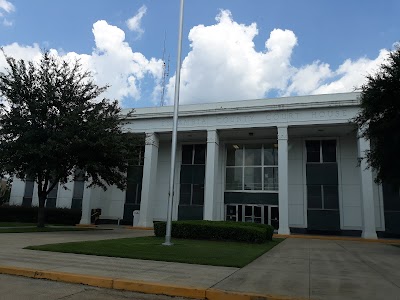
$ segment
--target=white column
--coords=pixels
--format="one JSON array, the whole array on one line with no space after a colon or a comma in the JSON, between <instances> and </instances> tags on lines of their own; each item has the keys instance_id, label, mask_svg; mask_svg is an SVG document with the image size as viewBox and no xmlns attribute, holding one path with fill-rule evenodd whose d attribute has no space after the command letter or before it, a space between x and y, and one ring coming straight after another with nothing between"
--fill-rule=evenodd
<instances>
[{"instance_id":1,"label":"white column","mask_svg":"<svg viewBox=\"0 0 400 300\"><path fill-rule=\"evenodd\" d=\"M375 220L375 213L373 193L373 177L371 168L367 168L366 153L370 148L370 141L363 138L361 136L358 140L358 155L360 159L361 187L361 197L362 217L363 221L362 236L364 238L373 239L377 239Z\"/></svg>"},{"instance_id":2,"label":"white column","mask_svg":"<svg viewBox=\"0 0 400 300\"><path fill-rule=\"evenodd\" d=\"M142 188L140 210L140 214L138 226L141 227L153 227L153 216L154 204L157 194L157 187L156 183L157 175L158 151L159 147L159 139L157 134L153 132L149 133L146 133L145 146L145 153L143 171Z\"/></svg>"},{"instance_id":3,"label":"white column","mask_svg":"<svg viewBox=\"0 0 400 300\"><path fill-rule=\"evenodd\" d=\"M214 210L217 199L217 175L218 169L219 139L218 132L215 130L208 130L207 133L207 146L206 165L205 182L204 205L204 213L203 220L214 220Z\"/></svg>"},{"instance_id":4,"label":"white column","mask_svg":"<svg viewBox=\"0 0 400 300\"><path fill-rule=\"evenodd\" d=\"M85 225L90 225L91 223L91 198L92 188L88 188L85 186L83 194L82 203L82 213L81 217L80 224Z\"/></svg>"},{"instance_id":5,"label":"white column","mask_svg":"<svg viewBox=\"0 0 400 300\"><path fill-rule=\"evenodd\" d=\"M278 233L287 235L290 234L289 224L288 209L288 135L287 126L277 127L278 131L278 169L279 191L279 226Z\"/></svg>"}]
</instances>

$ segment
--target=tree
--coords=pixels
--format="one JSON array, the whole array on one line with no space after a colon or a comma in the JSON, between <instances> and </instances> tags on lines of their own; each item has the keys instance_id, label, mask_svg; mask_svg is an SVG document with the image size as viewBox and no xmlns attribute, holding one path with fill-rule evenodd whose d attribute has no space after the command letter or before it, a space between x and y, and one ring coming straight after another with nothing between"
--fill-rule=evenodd
<instances>
[{"instance_id":1,"label":"tree","mask_svg":"<svg viewBox=\"0 0 400 300\"><path fill-rule=\"evenodd\" d=\"M400 46L397 46L389 55L385 63L380 66L380 70L376 74L367 76L367 81L361 88L361 110L354 120L360 129L362 136L371 141L371 148L366 157L369 166L375 170L377 175L376 181L379 183L384 182L394 184L398 186L400 183L400 161L399 157L400 151Z\"/></svg>"},{"instance_id":2,"label":"tree","mask_svg":"<svg viewBox=\"0 0 400 300\"><path fill-rule=\"evenodd\" d=\"M64 184L73 178L76 170L84 170L85 178L89 186L99 186L105 189L110 185L114 185L123 190L126 184L127 159L133 156L138 142L137 138L131 134L122 132L120 109L117 102L98 98L109 86L100 87L95 84L91 73L82 69L80 61L68 62L58 58L47 51L43 52L39 63L16 60L3 52L9 68L0 73L0 99L2 98L0 110L0 172L24 179L35 180L38 186L39 207L38 212L38 227L43 227L45 220L45 204L48 193L59 183Z\"/></svg>"}]
</instances>

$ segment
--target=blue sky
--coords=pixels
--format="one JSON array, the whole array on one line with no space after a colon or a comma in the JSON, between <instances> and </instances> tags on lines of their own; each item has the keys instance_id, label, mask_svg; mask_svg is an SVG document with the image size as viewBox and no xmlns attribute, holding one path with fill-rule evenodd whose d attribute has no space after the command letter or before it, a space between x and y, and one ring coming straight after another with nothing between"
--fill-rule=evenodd
<instances>
[{"instance_id":1,"label":"blue sky","mask_svg":"<svg viewBox=\"0 0 400 300\"><path fill-rule=\"evenodd\" d=\"M366 0L362 1L285 0L279 1L257 0L185 0L182 83L182 103L196 103L231 100L351 91L362 83L365 75L374 71L400 38L400 1L391 0L379 1ZM0 0L0 44L9 55L25 59L37 59L41 49L51 49L56 54L68 59L80 58L84 66L93 71L99 84L110 84L111 87L105 96L119 100L123 107L138 107L159 105L160 101L163 44L166 33L166 52L170 57L170 75L167 79L165 102L170 103L173 96L179 7L179 0L112 1L108 0L62 1L34 0ZM0 57L0 72L5 65L4 59Z\"/></svg>"}]
</instances>

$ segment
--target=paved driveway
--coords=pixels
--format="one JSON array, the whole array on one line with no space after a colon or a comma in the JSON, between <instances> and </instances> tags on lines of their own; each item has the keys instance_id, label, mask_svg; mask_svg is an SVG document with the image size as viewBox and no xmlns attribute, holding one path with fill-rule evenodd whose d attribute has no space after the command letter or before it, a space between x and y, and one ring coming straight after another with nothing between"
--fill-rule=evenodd
<instances>
[{"instance_id":1,"label":"paved driveway","mask_svg":"<svg viewBox=\"0 0 400 300\"><path fill-rule=\"evenodd\" d=\"M234 268L205 266L166 262L146 261L142 260L60 253L26 250L21 248L30 245L76 241L106 239L152 235L152 231L147 231L116 229L111 231L62 232L48 233L0 234L0 265L98 276L116 278L207 289L217 289L238 292L285 296L307 299L360 299L365 300L390 299L400 299L400 248L380 243L289 238L242 269Z\"/></svg>"},{"instance_id":2,"label":"paved driveway","mask_svg":"<svg viewBox=\"0 0 400 300\"><path fill-rule=\"evenodd\" d=\"M215 288L244 292L254 291L258 293L302 297L306 299L360 299L364 300L391 299L400 299L400 248L385 244L375 243L344 241L336 241L289 238L276 247L247 266L236 272L215 286Z\"/></svg>"}]
</instances>

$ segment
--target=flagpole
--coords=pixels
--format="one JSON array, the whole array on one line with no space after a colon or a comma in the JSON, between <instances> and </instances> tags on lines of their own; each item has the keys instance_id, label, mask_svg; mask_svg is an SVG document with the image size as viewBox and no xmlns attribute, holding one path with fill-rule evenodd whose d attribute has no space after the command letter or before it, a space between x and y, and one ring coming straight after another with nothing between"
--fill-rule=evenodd
<instances>
[{"instance_id":1,"label":"flagpole","mask_svg":"<svg viewBox=\"0 0 400 300\"><path fill-rule=\"evenodd\" d=\"M173 205L174 191L176 151L177 145L177 130L178 122L179 100L180 84L181 62L182 40L183 23L184 5L184 0L180 0L180 19L179 26L178 47L175 85L174 104L173 127L172 135L171 156L171 163L170 174L169 187L168 204L167 219L165 241L162 245L170 246L174 244L171 241L172 215Z\"/></svg>"}]
</instances>

